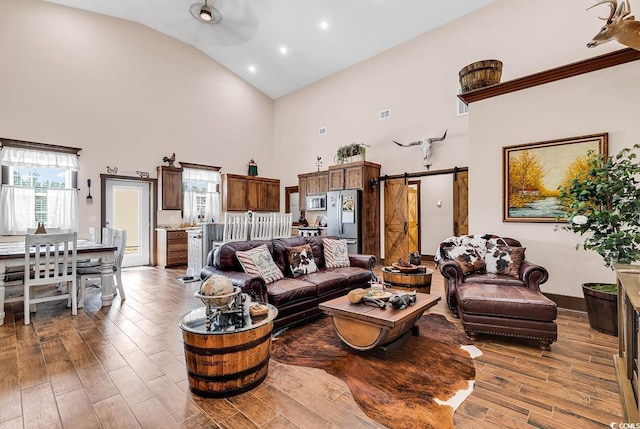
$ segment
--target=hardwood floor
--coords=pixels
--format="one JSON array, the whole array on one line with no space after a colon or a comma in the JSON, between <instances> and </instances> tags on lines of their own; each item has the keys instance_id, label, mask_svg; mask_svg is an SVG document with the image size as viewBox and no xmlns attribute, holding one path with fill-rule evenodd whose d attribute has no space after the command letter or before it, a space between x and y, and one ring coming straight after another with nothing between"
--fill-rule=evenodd
<instances>
[{"instance_id":1,"label":"hardwood floor","mask_svg":"<svg viewBox=\"0 0 640 429\"><path fill-rule=\"evenodd\" d=\"M204 399L190 393L187 385L181 332L177 322L184 313L203 305L192 296L199 283L182 283L176 280L185 270L143 267L122 270L127 297L123 303L117 297L112 306L101 308L99 294L89 294L84 306L74 318L62 302L39 304L30 326L23 325L22 307L18 304L8 305L5 325L0 328L0 428L178 428L378 428L382 426L364 416L341 381L319 370L285 365L272 360L267 379L253 391L227 399ZM599 428L623 421L611 356L616 352L617 338L590 330L585 313L561 310L558 318L559 340L546 353L533 346L497 337L482 337L476 344L484 354L476 360L476 384L473 392L453 417L457 428L557 428L562 427ZM461 329L442 301L429 311L444 314ZM443 295L443 279L435 273L431 293Z\"/></svg>"}]
</instances>

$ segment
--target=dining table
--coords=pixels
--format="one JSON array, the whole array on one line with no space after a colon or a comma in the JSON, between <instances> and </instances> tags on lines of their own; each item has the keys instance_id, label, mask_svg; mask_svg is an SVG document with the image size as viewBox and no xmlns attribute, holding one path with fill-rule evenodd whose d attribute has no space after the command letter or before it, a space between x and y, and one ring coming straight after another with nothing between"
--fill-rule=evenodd
<instances>
[{"instance_id":1,"label":"dining table","mask_svg":"<svg viewBox=\"0 0 640 429\"><path fill-rule=\"evenodd\" d=\"M117 248L113 246L82 239L77 239L77 255L78 259L91 259L100 261L101 293L102 306L110 306L115 296L113 286L113 268L115 252ZM25 241L16 241L14 242L0 242L0 325L4 325L5 313L4 308L6 287L15 285L11 281L8 286L5 280L8 269L16 267L24 267L26 258L25 247Z\"/></svg>"}]
</instances>

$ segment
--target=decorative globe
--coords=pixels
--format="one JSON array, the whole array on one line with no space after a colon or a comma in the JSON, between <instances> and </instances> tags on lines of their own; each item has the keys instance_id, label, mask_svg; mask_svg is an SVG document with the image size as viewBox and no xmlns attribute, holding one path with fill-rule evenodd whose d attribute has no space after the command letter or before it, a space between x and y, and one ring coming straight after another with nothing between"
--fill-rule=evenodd
<instances>
[{"instance_id":1,"label":"decorative globe","mask_svg":"<svg viewBox=\"0 0 640 429\"><path fill-rule=\"evenodd\" d=\"M229 305L234 299L241 289L234 287L230 279L223 276L214 275L205 280L201 286L200 291L195 294L198 298L202 299L205 304L208 301L212 307L224 307Z\"/></svg>"}]
</instances>

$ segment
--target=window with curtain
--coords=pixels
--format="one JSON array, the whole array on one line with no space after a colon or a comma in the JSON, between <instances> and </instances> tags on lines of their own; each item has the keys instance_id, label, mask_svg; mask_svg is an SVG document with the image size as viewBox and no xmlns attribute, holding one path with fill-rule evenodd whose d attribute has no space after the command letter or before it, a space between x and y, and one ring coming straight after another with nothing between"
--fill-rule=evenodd
<instances>
[{"instance_id":1,"label":"window with curtain","mask_svg":"<svg viewBox=\"0 0 640 429\"><path fill-rule=\"evenodd\" d=\"M2 146L0 153L0 164L2 171L2 180L0 190L0 211L3 215L0 221L0 234L5 235L25 234L28 229L37 227L38 223L44 224L46 228L57 228L74 232L78 231L78 200L76 187L78 166L77 153L80 149L11 140L0 139Z\"/></svg>"},{"instance_id":2,"label":"window with curtain","mask_svg":"<svg viewBox=\"0 0 640 429\"><path fill-rule=\"evenodd\" d=\"M181 162L183 169L182 175L183 191L183 216L186 222L211 222L220 219L221 207L220 190L221 176L219 171L219 167L215 167Z\"/></svg>"}]
</instances>

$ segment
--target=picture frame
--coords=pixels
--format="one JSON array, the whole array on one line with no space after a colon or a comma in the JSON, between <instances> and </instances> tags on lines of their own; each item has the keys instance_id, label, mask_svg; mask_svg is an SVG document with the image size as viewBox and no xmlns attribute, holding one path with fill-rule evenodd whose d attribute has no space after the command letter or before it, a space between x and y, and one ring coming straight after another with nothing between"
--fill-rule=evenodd
<instances>
[{"instance_id":1,"label":"picture frame","mask_svg":"<svg viewBox=\"0 0 640 429\"><path fill-rule=\"evenodd\" d=\"M572 179L572 172L591 150L608 157L608 133L589 135L516 145L503 147L503 222L566 222L566 212L557 197L560 185Z\"/></svg>"}]
</instances>

